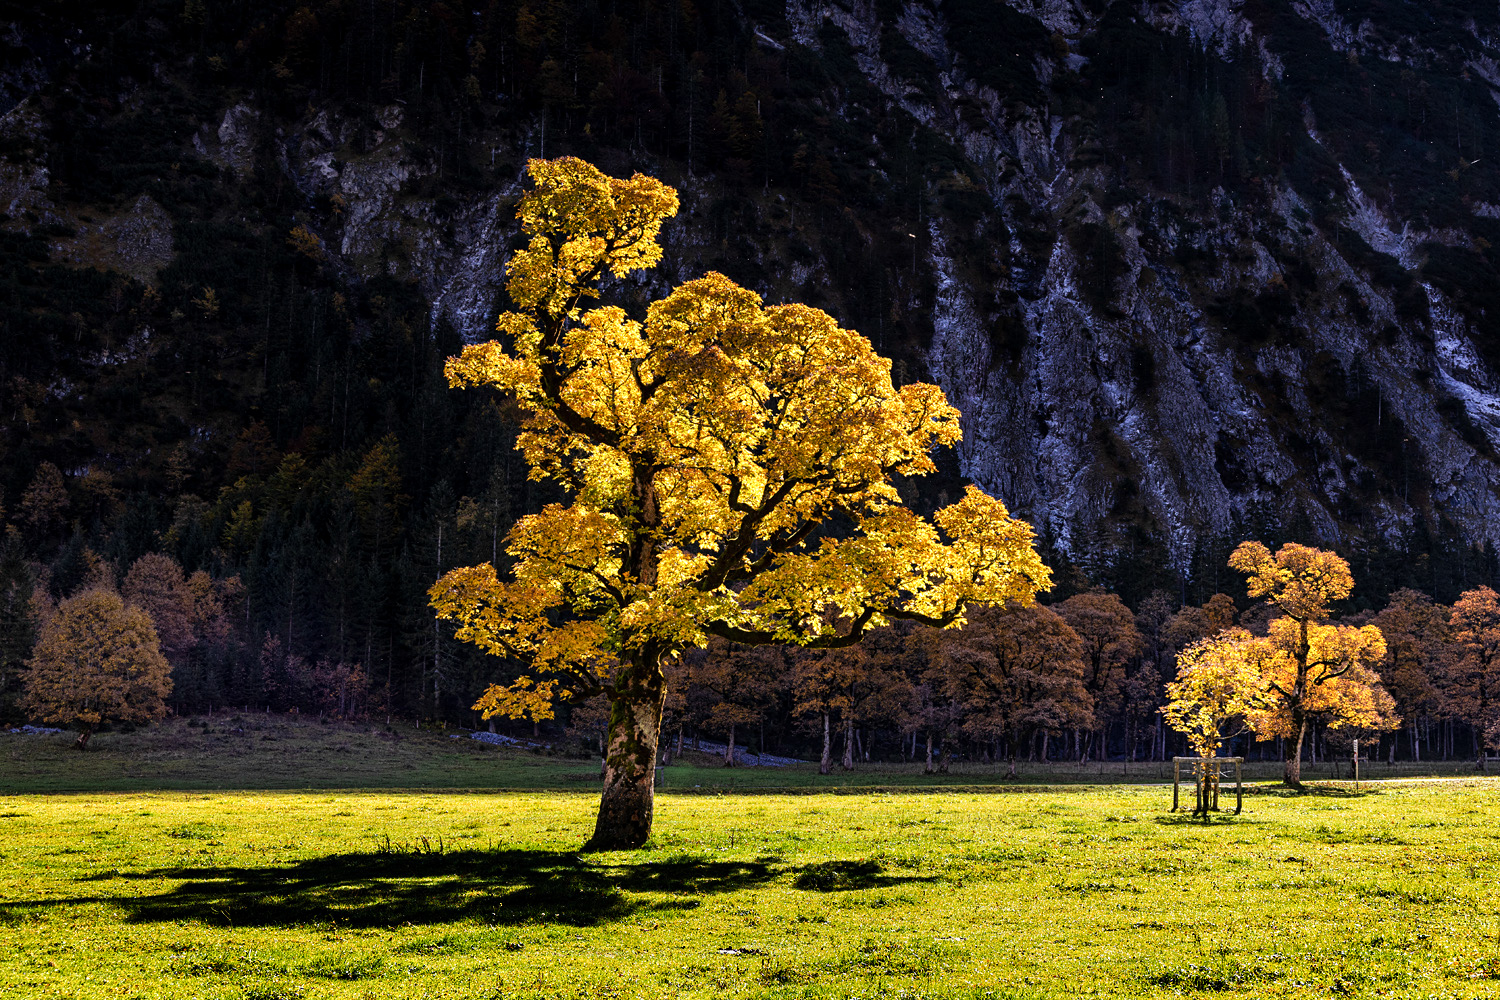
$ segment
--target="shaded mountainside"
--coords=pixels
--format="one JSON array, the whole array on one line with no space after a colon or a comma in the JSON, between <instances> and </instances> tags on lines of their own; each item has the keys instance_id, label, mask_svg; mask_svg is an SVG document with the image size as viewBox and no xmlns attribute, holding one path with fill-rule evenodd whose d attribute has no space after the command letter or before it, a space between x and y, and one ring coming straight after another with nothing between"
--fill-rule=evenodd
<instances>
[{"instance_id":1,"label":"shaded mountainside","mask_svg":"<svg viewBox=\"0 0 1500 1000\"><path fill-rule=\"evenodd\" d=\"M970 478L1037 523L1050 554L1133 596L1159 585L1212 593L1229 544L1248 535L1336 544L1375 596L1411 584L1446 597L1493 576L1500 455L1500 7L1438 0L1186 0L1181 2L637 0L488 0L484 4L115 0L80 22L44 5L0 29L0 453L4 508L61 592L84 576L89 548L123 566L154 547L247 582L246 621L309 655L351 656L440 704L447 669L421 593L442 567L491 558L508 522L546 499L511 451L515 424L501 402L447 391L440 361L493 327L525 158L576 153L613 172L648 171L681 188L684 211L666 230L667 262L651 278L616 289L632 305L712 267L765 294L823 306L895 358L899 379L936 379L964 413L965 439L944 480L916 485L926 506ZM63 471L65 496L43 510L25 500L45 461Z\"/></svg>"}]
</instances>

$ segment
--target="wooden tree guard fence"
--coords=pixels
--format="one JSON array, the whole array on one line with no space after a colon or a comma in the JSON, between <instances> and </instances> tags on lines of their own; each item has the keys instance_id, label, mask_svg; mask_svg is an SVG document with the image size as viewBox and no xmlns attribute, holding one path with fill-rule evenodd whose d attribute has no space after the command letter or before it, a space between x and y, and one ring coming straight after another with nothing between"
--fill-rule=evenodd
<instances>
[{"instance_id":1,"label":"wooden tree guard fence","mask_svg":"<svg viewBox=\"0 0 1500 1000\"><path fill-rule=\"evenodd\" d=\"M1193 816L1202 815L1206 820L1210 812L1219 810L1219 779L1230 776L1226 765L1232 765L1236 791L1236 804L1233 811L1235 815L1241 814L1243 803L1243 757L1218 758L1190 757L1173 757L1173 812L1179 811L1183 764L1191 765L1191 776L1195 783L1195 804L1193 810Z\"/></svg>"}]
</instances>

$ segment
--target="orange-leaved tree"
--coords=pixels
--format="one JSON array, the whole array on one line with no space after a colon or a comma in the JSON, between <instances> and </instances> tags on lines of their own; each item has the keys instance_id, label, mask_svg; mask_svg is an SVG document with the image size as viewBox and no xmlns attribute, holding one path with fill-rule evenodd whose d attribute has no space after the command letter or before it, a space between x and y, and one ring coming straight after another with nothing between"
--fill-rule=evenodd
<instances>
[{"instance_id":1,"label":"orange-leaved tree","mask_svg":"<svg viewBox=\"0 0 1500 1000\"><path fill-rule=\"evenodd\" d=\"M1482 770L1485 765L1484 732L1500 720L1497 704L1500 700L1500 595L1490 588L1483 586L1463 593L1453 607L1451 614L1452 637L1458 645L1458 655L1450 662L1445 688L1446 699L1456 715L1473 726L1478 760Z\"/></svg>"},{"instance_id":2,"label":"orange-leaved tree","mask_svg":"<svg viewBox=\"0 0 1500 1000\"><path fill-rule=\"evenodd\" d=\"M511 395L524 417L518 444L535 478L555 480L571 498L518 521L505 540L515 567L504 582L491 564L453 570L432 586L431 604L464 641L531 661L531 672L509 686L490 688L475 706L486 715L549 717L554 699L606 694L611 703L604 788L591 849L639 848L652 830L653 780L665 688L664 663L715 635L736 642L835 647L854 643L865 630L899 617L948 626L974 601L1029 601L1051 578L1034 550L1031 526L1011 517L1002 503L974 489L927 521L903 506L891 477L934 472L931 449L959 441L958 415L935 385L892 386L890 361L876 355L867 339L800 303L772 306L718 273L688 282L634 316L616 305L598 304L608 283L660 262L659 229L679 207L675 190L648 176L612 179L580 159L533 160L517 216L530 241L509 261L507 291L515 308L498 319L501 340L470 346L446 365L451 385L493 387Z\"/></svg>"},{"instance_id":3,"label":"orange-leaved tree","mask_svg":"<svg viewBox=\"0 0 1500 1000\"><path fill-rule=\"evenodd\" d=\"M724 766L736 766L736 736L748 734L757 723L763 724L766 715L777 698L777 681L786 671L784 648L774 646L742 646L716 638L705 652L698 653L689 677L701 700L699 719L709 731L725 736Z\"/></svg>"},{"instance_id":4,"label":"orange-leaved tree","mask_svg":"<svg viewBox=\"0 0 1500 1000\"><path fill-rule=\"evenodd\" d=\"M1289 542L1273 554L1261 542L1243 542L1230 557L1229 566L1247 575L1249 596L1267 599L1283 616L1271 622L1265 638L1241 637L1239 641L1267 644L1270 655L1261 657L1267 706L1250 723L1260 737L1282 736L1295 741L1284 765L1284 783L1300 788L1301 752L1309 721L1322 718L1333 728L1392 729L1399 724L1390 695L1382 688L1377 668L1387 653L1384 639L1376 626L1356 627L1326 624L1332 603L1348 596L1354 584L1348 565L1338 554Z\"/></svg>"},{"instance_id":5,"label":"orange-leaved tree","mask_svg":"<svg viewBox=\"0 0 1500 1000\"><path fill-rule=\"evenodd\" d=\"M792 711L797 716L821 716L822 739L819 774L831 774L833 738L831 726L834 719L851 720L846 731L846 770L852 769L853 763L848 730L852 730L852 717L856 714L859 690L868 678L867 663L857 647L847 650L825 650L805 651L797 654L790 678L793 698Z\"/></svg>"},{"instance_id":6,"label":"orange-leaved tree","mask_svg":"<svg viewBox=\"0 0 1500 1000\"><path fill-rule=\"evenodd\" d=\"M1039 606L994 605L969 609L969 622L961 629L922 635L932 648L930 676L940 689L963 708L964 730L970 737L982 740L1006 740L1014 757L1040 733L1047 734L1088 724L1095 716L1095 703L1087 685L1086 648L1075 631L1056 610ZM1039 758L1047 759L1045 734Z\"/></svg>"},{"instance_id":7,"label":"orange-leaved tree","mask_svg":"<svg viewBox=\"0 0 1500 1000\"><path fill-rule=\"evenodd\" d=\"M1392 593L1385 608L1373 617L1371 624L1380 629L1387 646L1386 658L1380 669L1382 684L1393 699L1397 710L1411 727L1412 759L1419 759L1418 719L1437 710L1442 702L1442 682L1451 679L1456 650L1452 641L1448 608L1435 603L1429 595L1403 587ZM1392 739L1389 747L1390 761L1394 761L1397 740Z\"/></svg>"},{"instance_id":8,"label":"orange-leaved tree","mask_svg":"<svg viewBox=\"0 0 1500 1000\"><path fill-rule=\"evenodd\" d=\"M1086 761L1095 735L1099 736L1100 756L1110 722L1118 709L1125 677L1125 665L1144 651L1144 644L1133 615L1117 595L1096 589L1073 596L1055 605L1055 610L1077 634L1082 644L1086 686L1094 702L1094 717L1088 727L1093 730L1087 744L1078 748L1080 761Z\"/></svg>"},{"instance_id":9,"label":"orange-leaved tree","mask_svg":"<svg viewBox=\"0 0 1500 1000\"><path fill-rule=\"evenodd\" d=\"M63 601L44 625L30 661L21 706L30 717L46 722L81 727L75 747L84 749L95 727L104 722L151 722L166 714L165 699L172 687L169 665L160 651L156 631L148 612L124 603L118 594L106 589L92 589Z\"/></svg>"},{"instance_id":10,"label":"orange-leaved tree","mask_svg":"<svg viewBox=\"0 0 1500 1000\"><path fill-rule=\"evenodd\" d=\"M169 556L158 553L146 553L133 563L122 584L122 595L129 604L148 612L156 629L161 650L171 662L180 662L196 643L193 627L194 593L189 587L181 566Z\"/></svg>"}]
</instances>

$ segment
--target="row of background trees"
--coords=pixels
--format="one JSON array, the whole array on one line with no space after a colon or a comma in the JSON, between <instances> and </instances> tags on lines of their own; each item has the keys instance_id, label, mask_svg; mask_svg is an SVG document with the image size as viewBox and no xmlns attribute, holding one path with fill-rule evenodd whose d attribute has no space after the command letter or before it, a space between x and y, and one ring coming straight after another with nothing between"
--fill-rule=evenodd
<instances>
[{"instance_id":1,"label":"row of background trees","mask_svg":"<svg viewBox=\"0 0 1500 1000\"><path fill-rule=\"evenodd\" d=\"M1216 593L1200 604L1185 604L1158 588L1129 606L1118 594L1088 586L1049 605L973 608L963 629L937 630L902 622L873 632L854 648L828 651L716 644L687 654L674 667L663 743L669 756L705 738L757 752L820 758L824 770L872 761L921 760L933 771L952 760L1156 760L1191 750L1184 738L1164 725L1160 711L1182 650L1236 627L1263 637L1278 612L1270 605ZM503 529L496 503L462 497L430 530L431 561L418 561L404 542L393 559L396 577L367 554L325 562L307 517L291 537L312 549L296 560L249 545L238 568L230 555L256 506L237 497L253 487L243 476L220 503L221 539L209 567L188 572L174 555L149 551L123 568L73 534L46 563L27 557L26 533L9 525L0 554L0 702L9 721L40 717L22 698L34 650L62 603L102 590L149 614L172 679L167 705L179 713L221 710L296 711L340 718L424 719L436 724L481 725L469 706L488 683L506 682L525 667L455 643L428 610L421 593L448 560L494 557ZM1411 588L1398 589L1381 609L1345 610L1338 624L1379 627L1386 644L1378 675L1402 723L1385 734L1329 726L1335 716L1313 714L1307 760L1345 754L1351 736L1375 737L1386 760L1475 758L1500 715L1500 600L1489 586L1466 590L1451 607ZM377 447L345 482L339 538L395 547L396 526L379 524L381 506L403 501L394 472L378 487L388 456ZM31 535L66 495L59 472L44 467L19 506ZM560 707L555 719L540 721L553 736L565 725L586 743L602 740L607 708L600 701ZM305 491L315 480L293 455L261 482L272 495ZM407 585L410 605L382 633L370 620L394 595L380 592L381 580ZM1235 752L1275 759L1288 753L1282 741L1256 743L1249 732L1230 742ZM214 526L178 517L165 538L181 549ZM262 518L284 519L290 510L272 506ZM192 508L201 520L215 516L213 506Z\"/></svg>"},{"instance_id":2,"label":"row of background trees","mask_svg":"<svg viewBox=\"0 0 1500 1000\"><path fill-rule=\"evenodd\" d=\"M1048 606L974 608L963 629L937 630L904 623L875 631L855 648L826 652L782 648L740 649L726 643L687 655L680 664L668 716L680 748L684 733L710 733L721 740L745 737L750 749L821 745L822 767L855 767L860 760L923 759L930 772L955 755L971 760L1157 760L1194 751L1190 741L1163 724L1162 708L1183 651L1235 633L1264 638L1282 611L1265 602L1239 610L1230 596L1216 593L1205 604L1180 606L1160 590L1131 611L1118 595L1095 588ZM1495 749L1500 715L1500 599L1488 586L1467 592L1450 608L1410 588L1397 591L1384 609L1344 615L1336 624L1352 629L1374 625L1385 639L1385 657L1376 664L1379 684L1391 698L1394 712L1358 714L1337 699L1324 699L1310 711L1305 760L1347 755L1351 739L1364 737L1367 755L1414 760L1476 758ZM1228 742L1241 755L1284 760L1296 743L1294 731L1272 738L1273 726L1256 733L1241 726Z\"/></svg>"}]
</instances>

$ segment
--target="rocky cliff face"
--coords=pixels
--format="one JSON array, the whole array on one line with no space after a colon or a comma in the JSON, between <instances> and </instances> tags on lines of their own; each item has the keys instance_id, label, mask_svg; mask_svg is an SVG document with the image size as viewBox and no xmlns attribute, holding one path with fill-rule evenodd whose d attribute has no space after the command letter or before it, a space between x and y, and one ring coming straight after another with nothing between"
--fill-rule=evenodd
<instances>
[{"instance_id":1,"label":"rocky cliff face","mask_svg":"<svg viewBox=\"0 0 1500 1000\"><path fill-rule=\"evenodd\" d=\"M1284 524L1301 516L1323 541L1346 540L1351 531L1396 544L1424 508L1453 520L1471 541L1495 541L1496 442L1500 440L1498 384L1474 326L1422 273L1425 245L1472 248L1475 236L1461 226L1432 229L1373 198L1341 164L1332 214L1376 253L1390 259L1419 284L1427 306L1403 313L1397 292L1308 221L1308 205L1294 183L1279 177L1245 198L1216 187L1184 220L1170 197L1110 206L1099 196L1120 181L1108 167L1079 165L1078 150L1093 140L1091 121L1014 103L953 69L942 40L948 33L941 4L907 4L894 24L904 39L932 60L943 87L935 101L911 93L881 60L879 17L870 5L808 7L793 3L787 13L796 39L814 45L820 20L845 31L869 80L917 118L946 133L986 175L985 191L1012 231L1025 225L1014 209L1106 227L1118 238L1121 266L1102 302L1080 293L1078 254L1061 238L1014 275L1013 288L1025 283L1025 348L1012 361L994 356L987 317L972 304L985 295L956 274L941 220L932 221L929 261L937 283L929 368L964 413L963 472L985 488L1032 513L1073 551L1133 493L1182 566L1205 535L1228 536L1268 514ZM1258 29L1238 1L1139 4L1138 17L1163 33L1189 36L1206 49L1249 64L1267 86L1279 86L1286 75L1278 37ZM1377 397L1373 421L1401 427L1402 454L1354 454L1322 416L1329 405L1328 360L1347 378L1357 373L1360 392ZM1348 22L1326 1L1290 5L1338 53L1430 69L1417 38L1390 45L1372 21ZM1214 302L1239 290L1265 295L1301 280L1308 293L1276 317L1277 344L1250 346L1212 315ZM1100 20L1084 3L1014 3L1010 6L1071 39L1060 66L1037 60L1039 84L1069 64L1088 74L1078 50ZM1469 21L1464 66L1488 80L1495 57L1495 38ZM1208 265L1186 279L1179 259L1184 243ZM1323 147L1314 110L1305 104L1302 126L1309 140ZM943 107L944 99L977 103L979 118ZM1479 202L1472 213L1488 218L1494 207ZM1402 462L1402 482L1392 481L1392 461ZM1303 267L1300 278L1289 275L1288 257Z\"/></svg>"},{"instance_id":2,"label":"rocky cliff face","mask_svg":"<svg viewBox=\"0 0 1500 1000\"><path fill-rule=\"evenodd\" d=\"M901 358L907 377L936 379L965 414L960 472L1034 519L1064 553L1098 559L1145 539L1165 545L1169 565L1187 567L1206 540L1275 530L1337 543L1391 546L1443 522L1470 544L1500 543L1493 507L1500 482L1500 317L1483 290L1500 230L1500 175L1484 158L1500 153L1500 22L1445 3L1199 0L1105 4L1091 0L1017 0L996 4L790 0L784 9L760 4L735 15L748 88L780 69L798 116L839 137L832 193L818 188L820 152L806 123L782 127L786 150L702 159L710 140L734 147L732 103L694 119L666 150L593 142L584 111L561 113L496 96L480 126L455 139L486 180L452 187L402 100L360 105L311 96L293 112L239 86L172 138L173 154L213 165L219 184L260 185L273 174L296 193L287 213L316 237L326 268L351 289L381 274L420 288L433 326L448 324L468 341L487 335L498 305L523 157L570 152L665 175L683 187L684 215L670 231L669 265L652 285L621 290L627 298L715 266L775 298L802 296L822 303ZM66 76L64 55L43 59L13 25L0 195L12 230L52 224L54 260L121 271L147 281L174 256L173 223L147 193L89 206L50 186L46 146L59 141L48 81ZM850 289L844 258L878 261L879 279ZM192 60L130 84L138 95L188 72ZM843 199L837 182L857 172L871 196ZM769 148L772 117L749 88ZM822 67L823 77L802 83L796 67Z\"/></svg>"}]
</instances>

